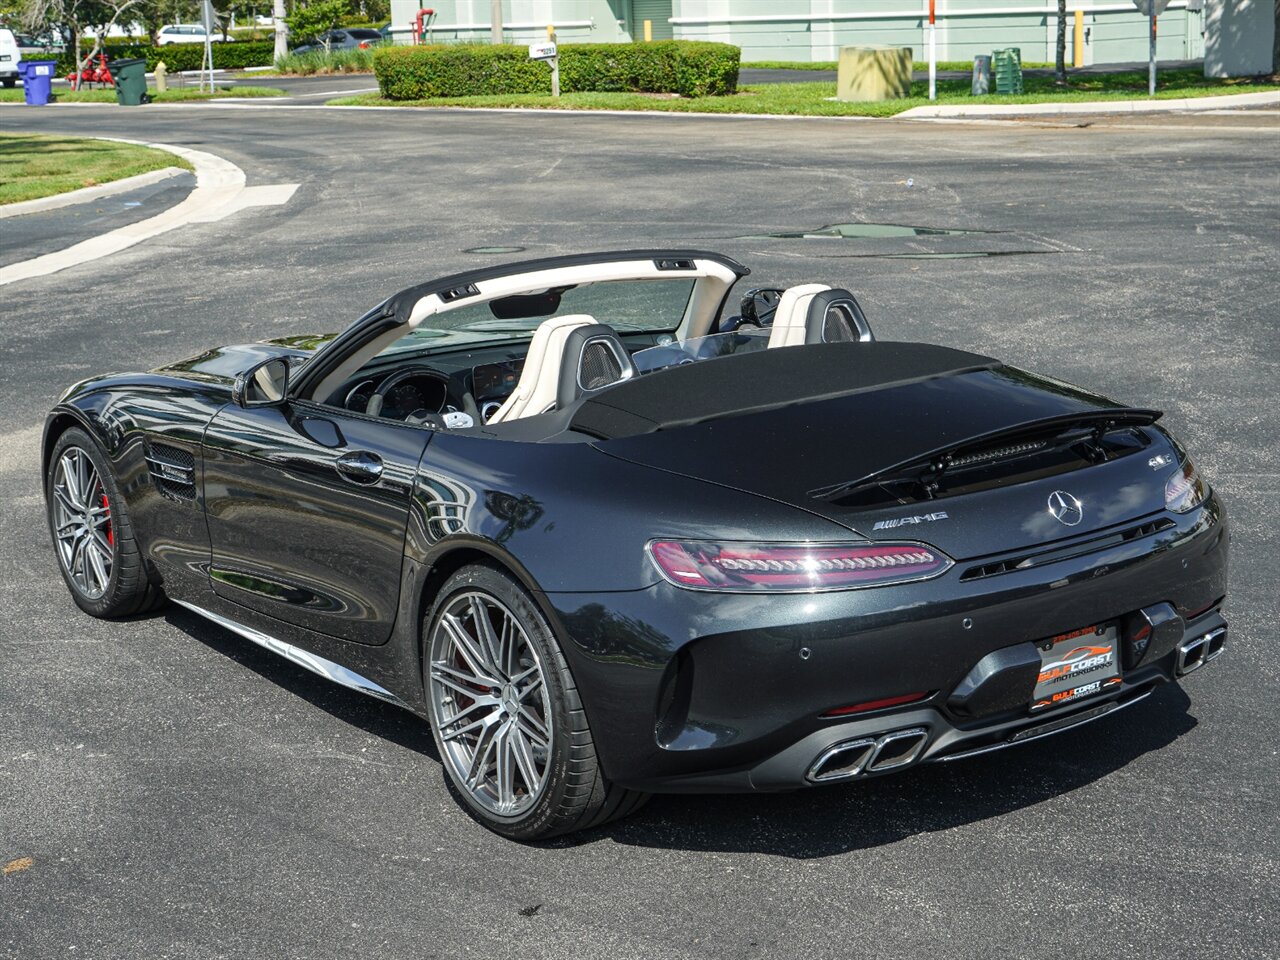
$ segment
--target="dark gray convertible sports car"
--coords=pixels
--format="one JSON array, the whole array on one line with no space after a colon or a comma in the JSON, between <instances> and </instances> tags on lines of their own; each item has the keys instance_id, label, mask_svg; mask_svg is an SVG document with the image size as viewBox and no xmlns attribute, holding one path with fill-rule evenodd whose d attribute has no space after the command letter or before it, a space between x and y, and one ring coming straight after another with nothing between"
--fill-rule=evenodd
<instances>
[{"instance_id":1,"label":"dark gray convertible sports car","mask_svg":"<svg viewBox=\"0 0 1280 960\"><path fill-rule=\"evenodd\" d=\"M749 291L725 309L746 267L713 252L656 250L553 258L458 274L395 294L340 333L218 348L153 371L91 378L68 390L47 418L43 454L49 524L62 572L78 606L94 616L127 616L171 600L329 679L409 709L429 720L447 774L471 813L493 830L526 840L589 827L636 810L649 792L783 790L862 778L1034 741L1133 704L1219 655L1226 642L1227 523L1222 505L1153 409L1131 408L1065 383L948 347L876 340L853 294L819 284Z\"/></svg>"}]
</instances>

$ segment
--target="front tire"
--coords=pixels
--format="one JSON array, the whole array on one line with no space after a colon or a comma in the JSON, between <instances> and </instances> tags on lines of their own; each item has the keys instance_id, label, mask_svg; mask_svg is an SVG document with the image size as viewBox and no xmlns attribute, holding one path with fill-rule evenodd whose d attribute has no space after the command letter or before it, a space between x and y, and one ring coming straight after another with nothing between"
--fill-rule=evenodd
<instances>
[{"instance_id":1,"label":"front tire","mask_svg":"<svg viewBox=\"0 0 1280 960\"><path fill-rule=\"evenodd\" d=\"M165 596L148 578L124 502L106 459L94 441L78 427L64 431L54 446L45 478L48 523L61 572L76 604L92 616L103 618L130 616L163 604Z\"/></svg>"},{"instance_id":2,"label":"front tire","mask_svg":"<svg viewBox=\"0 0 1280 960\"><path fill-rule=\"evenodd\" d=\"M449 780L474 818L495 832L518 840L537 840L593 827L636 811L648 796L615 786L603 777L585 713L569 667L546 619L522 588L505 574L485 564L462 567L444 585L423 621L424 671L433 735Z\"/></svg>"}]
</instances>

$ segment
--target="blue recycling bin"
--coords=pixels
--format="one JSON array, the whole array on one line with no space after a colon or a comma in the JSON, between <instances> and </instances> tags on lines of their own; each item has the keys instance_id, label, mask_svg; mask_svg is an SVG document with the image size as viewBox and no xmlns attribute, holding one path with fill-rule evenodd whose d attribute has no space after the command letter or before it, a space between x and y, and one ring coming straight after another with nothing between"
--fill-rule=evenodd
<instances>
[{"instance_id":1,"label":"blue recycling bin","mask_svg":"<svg viewBox=\"0 0 1280 960\"><path fill-rule=\"evenodd\" d=\"M47 105L51 98L51 84L57 64L57 60L21 60L18 65L19 75L23 82L25 103L29 105Z\"/></svg>"}]
</instances>

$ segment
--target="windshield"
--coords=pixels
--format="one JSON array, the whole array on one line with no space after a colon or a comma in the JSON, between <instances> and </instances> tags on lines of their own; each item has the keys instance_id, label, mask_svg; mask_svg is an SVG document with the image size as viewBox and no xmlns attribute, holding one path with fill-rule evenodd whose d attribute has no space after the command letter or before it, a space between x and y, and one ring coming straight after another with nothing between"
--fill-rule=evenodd
<instances>
[{"instance_id":1,"label":"windshield","mask_svg":"<svg viewBox=\"0 0 1280 960\"><path fill-rule=\"evenodd\" d=\"M551 317L585 314L623 334L635 332L675 332L682 320L696 280L690 279L608 281L529 292L486 302L464 305L426 318L421 326L394 343L385 353L427 347L445 347L495 341L528 339L540 324Z\"/></svg>"}]
</instances>

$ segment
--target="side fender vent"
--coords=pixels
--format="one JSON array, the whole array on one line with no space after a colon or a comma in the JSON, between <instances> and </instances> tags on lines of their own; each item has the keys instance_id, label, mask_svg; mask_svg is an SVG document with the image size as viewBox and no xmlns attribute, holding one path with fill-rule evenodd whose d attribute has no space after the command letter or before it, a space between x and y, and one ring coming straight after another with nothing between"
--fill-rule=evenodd
<instances>
[{"instance_id":1,"label":"side fender vent","mask_svg":"<svg viewBox=\"0 0 1280 960\"><path fill-rule=\"evenodd\" d=\"M160 493L168 499L176 501L194 501L196 497L195 472L195 457L190 451L170 445L148 442L146 449L146 459L153 482Z\"/></svg>"}]
</instances>

